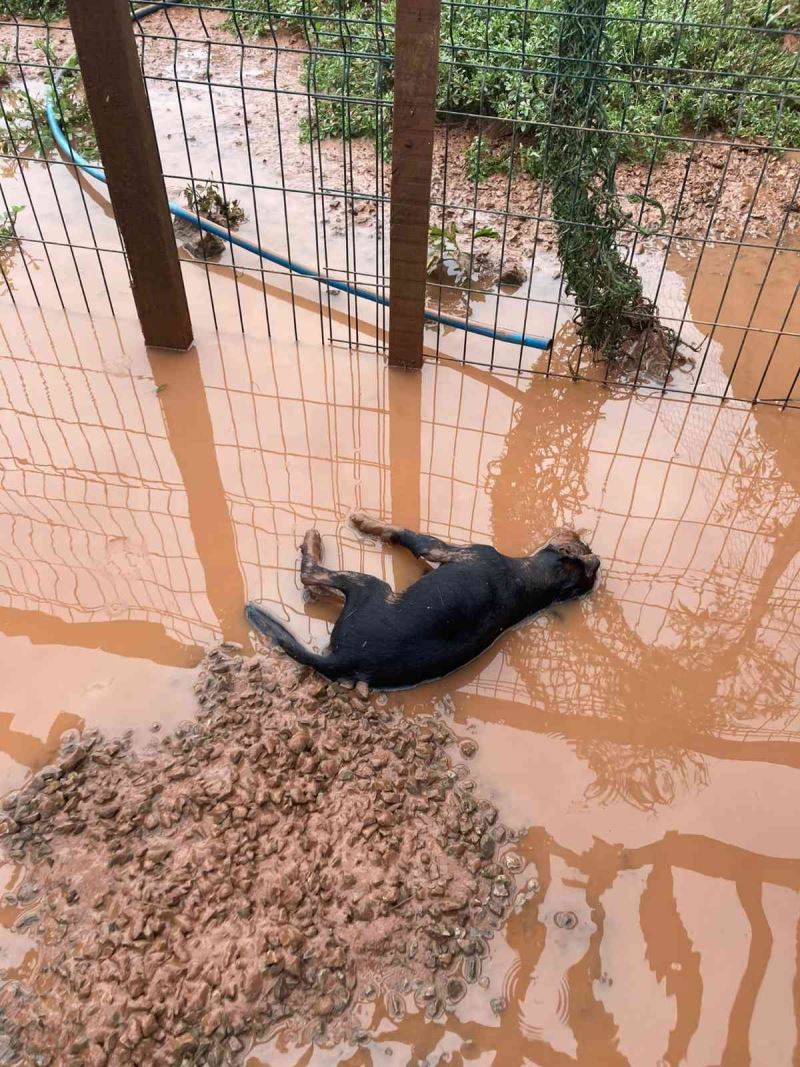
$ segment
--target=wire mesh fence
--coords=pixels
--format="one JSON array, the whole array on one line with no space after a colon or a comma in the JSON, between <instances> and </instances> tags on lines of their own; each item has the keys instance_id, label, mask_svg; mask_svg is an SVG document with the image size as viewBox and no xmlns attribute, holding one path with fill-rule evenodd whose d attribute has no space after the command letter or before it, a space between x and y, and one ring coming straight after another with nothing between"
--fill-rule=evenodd
<instances>
[{"instance_id":1,"label":"wire mesh fence","mask_svg":"<svg viewBox=\"0 0 800 1067\"><path fill-rule=\"evenodd\" d=\"M429 307L509 330L555 336L551 354L433 324L425 337L434 362L400 396L380 362L358 352L385 343L386 307L226 243L221 248L190 230L177 230L195 325L221 335L173 363L165 393L156 354L144 360L120 237L104 191L52 149L42 105L55 72L65 77L56 112L71 141L93 158L71 77L72 36L63 21L24 18L17 0L0 9L0 61L6 64L0 213L12 238L0 245L0 602L4 631L93 649L120 633L110 650L176 665L194 662L208 642L228 636L247 596L271 602L303 641L323 641L327 619L302 601L294 558L304 524L320 527L330 561L398 581L397 559L349 533L342 519L351 508L397 515L454 542L493 541L505 552L529 550L561 522L581 527L603 554L608 596L587 602L577 666L574 641L556 619L514 635L458 685L459 712L493 714L508 726L566 739L586 769L586 795L648 812L706 784L730 756L764 763L770 781L798 762L798 490L778 414L702 402L703 397L798 403L798 162L787 150L796 142L797 55L785 14L765 7L747 16L739 4L666 12L654 3L611 12L623 40L609 78L619 95L609 128L618 141L617 185L632 221L620 239L663 319L695 346L694 365L659 383L635 366L621 377L577 347L547 181L549 100L560 12L510 5L445 4L431 221ZM339 4L328 13L294 0L279 10L175 5L135 25L171 198L221 217L223 229L325 277L387 295L393 8ZM684 899L704 899L707 876L740 908L732 872L746 869L757 893L799 885L793 862L678 833L625 852L594 837L583 855L557 843L543 827L534 856L546 890L563 878L580 906L623 923L640 909L609 892L618 872L643 871L681 923ZM619 392L528 384L483 369L616 381ZM645 402L627 386L695 394L698 403ZM735 920L764 934L765 925L751 892ZM779 56L782 67L758 67L758 49ZM712 36L705 53L687 48L703 29ZM697 947L705 915L686 925ZM688 942L681 964L697 968L697 953Z\"/></svg>"},{"instance_id":2,"label":"wire mesh fence","mask_svg":"<svg viewBox=\"0 0 800 1067\"><path fill-rule=\"evenodd\" d=\"M678 9L660 0L615 0L596 17L577 9L536 7L527 2L475 4L452 0L443 4L430 226L427 309L487 328L485 337L433 322L425 336L427 354L497 370L591 379L691 395L796 405L800 396L800 156L800 23L793 9L753 0L685 0ZM315 307L320 341L383 348L387 324L388 269L394 31L394 4L295 0L239 0L225 5L179 3L131 7L169 196L219 223L228 242L175 224L196 315L222 330L241 330L252 336L299 332L297 307ZM76 148L97 159L68 25L56 1L5 0L0 10L3 141L1 299L83 310L91 315L132 314L123 247L102 190L55 151L43 104L56 76L55 117ZM614 235L620 258L640 275L644 294L691 355L681 364L672 352L662 367L597 360L575 330L575 301L558 245L566 226L586 228L589 274L599 228L554 214L551 191L555 177L571 166L579 173L599 131L612 154L619 225ZM589 79L603 95L607 125L600 131L588 116L576 115L568 136L554 139L554 98L566 79ZM563 28L567 17L602 26L602 47L585 65L563 62ZM540 354L521 341L531 334L554 338L552 350Z\"/></svg>"},{"instance_id":3,"label":"wire mesh fence","mask_svg":"<svg viewBox=\"0 0 800 1067\"><path fill-rule=\"evenodd\" d=\"M446 360L426 369L408 436L419 440L419 453L406 494L401 480L410 458L404 441L391 438L400 412L408 419L415 392L401 391L376 362L330 348L325 352L274 345L275 371L263 375L263 348L227 343L207 352L204 362L159 395L146 373L110 375L88 330L68 343L64 329L53 340L1 330L0 388L0 441L3 547L0 556L0 604L6 618L48 617L70 623L150 624L161 656L185 661L222 634L248 596L268 601L304 641L324 641L329 620L303 603L295 548L305 527L319 527L332 565L377 574L395 585L403 579L394 568L402 562L349 530L343 518L353 508L399 518L454 543L491 542L513 555L532 550L555 526L577 526L602 550L609 597L586 613L581 663L575 663L573 631L551 623L533 624L463 681L462 691L566 717L579 713L613 721L619 707L633 705L648 723L662 714L641 677L660 685L685 674L687 695L707 686L703 724L688 718L684 726L710 733L794 730L798 697L797 494L781 465L789 458L776 421L758 430L749 411L703 403L648 403L636 397L595 394L571 404L566 384L531 390L477 370L465 376ZM747 690L747 719L733 719L739 687ZM719 656L719 649L741 649L738 656Z\"/></svg>"}]
</instances>

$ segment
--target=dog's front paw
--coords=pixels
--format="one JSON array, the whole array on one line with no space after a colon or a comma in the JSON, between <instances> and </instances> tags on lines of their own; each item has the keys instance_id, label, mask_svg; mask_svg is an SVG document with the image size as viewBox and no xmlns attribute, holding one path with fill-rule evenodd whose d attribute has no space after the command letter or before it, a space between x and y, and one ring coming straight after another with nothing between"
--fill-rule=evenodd
<instances>
[{"instance_id":1,"label":"dog's front paw","mask_svg":"<svg viewBox=\"0 0 800 1067\"><path fill-rule=\"evenodd\" d=\"M351 514L350 518L350 522L353 527L366 535L374 537L380 537L384 528L384 524L378 520L369 516L363 512L359 511Z\"/></svg>"}]
</instances>

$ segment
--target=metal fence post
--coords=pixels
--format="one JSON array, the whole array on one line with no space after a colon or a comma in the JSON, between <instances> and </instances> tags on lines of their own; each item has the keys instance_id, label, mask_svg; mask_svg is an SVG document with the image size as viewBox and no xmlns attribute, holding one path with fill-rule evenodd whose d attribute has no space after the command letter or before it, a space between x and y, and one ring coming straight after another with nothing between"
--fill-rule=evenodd
<instances>
[{"instance_id":1,"label":"metal fence post","mask_svg":"<svg viewBox=\"0 0 800 1067\"><path fill-rule=\"evenodd\" d=\"M140 66L127 0L67 0L67 7L86 94L114 212L127 253L133 284L133 295L147 345L184 350L191 345L193 333L164 183L155 132Z\"/></svg>"},{"instance_id":2,"label":"metal fence post","mask_svg":"<svg viewBox=\"0 0 800 1067\"><path fill-rule=\"evenodd\" d=\"M389 363L394 366L420 367L422 362L426 275L434 124L435 120L441 0L398 0L396 13L390 229L390 302Z\"/></svg>"}]
</instances>

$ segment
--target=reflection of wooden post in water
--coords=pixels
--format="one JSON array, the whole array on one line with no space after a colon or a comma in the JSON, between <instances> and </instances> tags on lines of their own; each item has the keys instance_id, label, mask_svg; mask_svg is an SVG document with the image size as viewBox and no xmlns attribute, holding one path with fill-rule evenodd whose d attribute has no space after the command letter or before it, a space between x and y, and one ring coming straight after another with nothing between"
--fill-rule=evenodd
<instances>
[{"instance_id":1,"label":"reflection of wooden post in water","mask_svg":"<svg viewBox=\"0 0 800 1067\"><path fill-rule=\"evenodd\" d=\"M396 366L421 366L422 355L434 121L437 84L440 19L440 0L399 0L396 11L390 233L390 318L389 363Z\"/></svg>"},{"instance_id":2,"label":"reflection of wooden post in water","mask_svg":"<svg viewBox=\"0 0 800 1067\"><path fill-rule=\"evenodd\" d=\"M389 464L391 503L391 523L417 530L420 526L421 434L421 409L422 375L399 368L388 368L387 375L389 426ZM395 588L400 590L412 583L422 572L423 566L404 549L394 549L393 554L393 565Z\"/></svg>"},{"instance_id":3,"label":"reflection of wooden post in water","mask_svg":"<svg viewBox=\"0 0 800 1067\"><path fill-rule=\"evenodd\" d=\"M44 742L34 735L10 729L15 716L7 712L0 713L0 751L8 755L18 764L32 770L39 769L52 759L52 755L57 749L59 740L68 729L84 730L85 719L71 713L62 711L57 714L50 727L47 737Z\"/></svg>"},{"instance_id":4,"label":"reflection of wooden post in water","mask_svg":"<svg viewBox=\"0 0 800 1067\"><path fill-rule=\"evenodd\" d=\"M192 328L167 201L156 137L135 43L128 4L121 0L90 3L86 0L67 0L67 7L90 110L116 220L123 238L131 271L134 298L147 345L184 350L192 343Z\"/></svg>"},{"instance_id":5,"label":"reflection of wooden post in water","mask_svg":"<svg viewBox=\"0 0 800 1067\"><path fill-rule=\"evenodd\" d=\"M165 354L150 352L150 363L157 386L169 386L161 394L167 436L186 491L190 523L199 558L204 572L207 597L218 620L225 640L237 641L248 647L248 627L244 614L245 594L233 527L221 478L214 442L212 424L197 351L193 349L179 360Z\"/></svg>"}]
</instances>

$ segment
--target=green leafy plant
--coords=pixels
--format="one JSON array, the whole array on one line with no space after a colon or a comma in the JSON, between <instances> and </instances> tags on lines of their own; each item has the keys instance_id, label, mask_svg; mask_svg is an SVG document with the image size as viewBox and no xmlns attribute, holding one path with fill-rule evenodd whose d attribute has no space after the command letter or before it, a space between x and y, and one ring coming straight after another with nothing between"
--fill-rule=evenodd
<instances>
[{"instance_id":1,"label":"green leafy plant","mask_svg":"<svg viewBox=\"0 0 800 1067\"><path fill-rule=\"evenodd\" d=\"M608 42L604 32L606 0L566 0L572 6L563 14L557 77L552 94L550 144L546 179L550 185L558 237L558 250L569 292L576 298L575 324L580 341L588 345L594 357L646 376L663 379L675 367L691 361L680 352L678 335L660 322L657 307L644 296L641 280L634 267L622 255L619 246L620 231L632 228L631 217L620 208L615 189L616 140L607 133L605 58Z\"/></svg>"},{"instance_id":2,"label":"green leafy plant","mask_svg":"<svg viewBox=\"0 0 800 1067\"><path fill-rule=\"evenodd\" d=\"M0 51L0 86L9 85L11 81L11 77L8 67L8 62L10 54L10 47L7 43Z\"/></svg>"},{"instance_id":3,"label":"green leafy plant","mask_svg":"<svg viewBox=\"0 0 800 1067\"><path fill-rule=\"evenodd\" d=\"M41 20L46 21L54 21L66 17L66 7L63 0L4 0L3 8L6 13L15 17Z\"/></svg>"},{"instance_id":4,"label":"green leafy plant","mask_svg":"<svg viewBox=\"0 0 800 1067\"><path fill-rule=\"evenodd\" d=\"M97 160L99 155L90 112L83 85L81 72L78 63L77 56L73 55L62 65L60 77L55 72L59 65L58 60L51 48L46 42L38 42L40 48L47 58L49 65L50 90L54 101L54 108L57 119L67 138L77 151L88 158Z\"/></svg>"},{"instance_id":5,"label":"green leafy plant","mask_svg":"<svg viewBox=\"0 0 800 1067\"><path fill-rule=\"evenodd\" d=\"M301 121L302 138L345 138L368 137L376 141L382 154L388 156L391 139L391 102L393 98L394 26L395 0L315 0L311 5L305 0L232 0L228 25L237 32L270 37L279 27L287 27L304 34L308 54L304 66L306 84L314 99L312 113Z\"/></svg>"},{"instance_id":6,"label":"green leafy plant","mask_svg":"<svg viewBox=\"0 0 800 1067\"><path fill-rule=\"evenodd\" d=\"M783 45L784 34L800 26L800 6L786 3L770 14L763 0L691 0L678 11L671 0L649 0L643 23L641 0L608 0L604 77L608 128L618 133L618 156L624 159L660 158L688 128L703 131L719 130L743 138L767 138L788 147L800 143L800 94L796 92L797 58ZM535 154L520 157L522 168L534 174L547 136L550 93L557 64L561 20L548 10L531 10L527 0L509 0L501 5L459 4L443 6L438 101L440 110L507 120L507 128L535 145ZM388 104L393 94L394 3L365 3L361 0L293 0L232 0L231 19L244 32L268 34L283 24L304 32L310 55L306 64L306 85L315 96L314 115L305 125L305 137L372 137L386 142L389 132ZM504 164L501 159L484 163L481 152L481 178Z\"/></svg>"},{"instance_id":7,"label":"green leafy plant","mask_svg":"<svg viewBox=\"0 0 800 1067\"><path fill-rule=\"evenodd\" d=\"M0 149L3 153L24 155L30 151L45 153L53 144L46 117L44 104L26 90L20 89L4 93L0 107Z\"/></svg>"},{"instance_id":8,"label":"green leafy plant","mask_svg":"<svg viewBox=\"0 0 800 1067\"><path fill-rule=\"evenodd\" d=\"M9 272L11 261L19 248L19 244L16 229L16 219L23 207L17 205L13 205L4 211L0 211L0 287L11 286L12 282Z\"/></svg>"},{"instance_id":9,"label":"green leafy plant","mask_svg":"<svg viewBox=\"0 0 800 1067\"><path fill-rule=\"evenodd\" d=\"M37 45L48 64L49 92L53 98L55 113L61 126L74 148L82 154L97 159L98 152L89 110L76 57L71 58L61 65L48 42L36 41ZM23 87L4 93L0 115L0 146L3 152L15 154L46 154L54 145L47 119L45 101L33 93L41 86L28 83ZM56 76L60 68L61 76Z\"/></svg>"},{"instance_id":10,"label":"green leafy plant","mask_svg":"<svg viewBox=\"0 0 800 1067\"><path fill-rule=\"evenodd\" d=\"M68 17L64 0L3 0L3 13L19 18L50 22L57 21ZM176 3L182 0L175 0Z\"/></svg>"},{"instance_id":11,"label":"green leafy plant","mask_svg":"<svg viewBox=\"0 0 800 1067\"><path fill-rule=\"evenodd\" d=\"M11 205L8 210L0 213L0 249L6 248L9 244L17 239L15 223L17 217L23 209L20 205Z\"/></svg>"},{"instance_id":12,"label":"green leafy plant","mask_svg":"<svg viewBox=\"0 0 800 1067\"><path fill-rule=\"evenodd\" d=\"M428 241L427 273L429 277L441 277L443 273L447 274L453 285L464 286L469 282L472 271L472 257L459 243L459 236L455 223L450 223L443 227L435 225L429 226ZM473 235L474 239L483 237L496 238L500 235L494 228L487 226L476 229Z\"/></svg>"},{"instance_id":13,"label":"green leafy plant","mask_svg":"<svg viewBox=\"0 0 800 1067\"><path fill-rule=\"evenodd\" d=\"M202 184L188 184L184 190L184 196L190 209L213 222L234 229L238 227L246 218L246 214L238 200L228 201L213 181Z\"/></svg>"}]
</instances>

